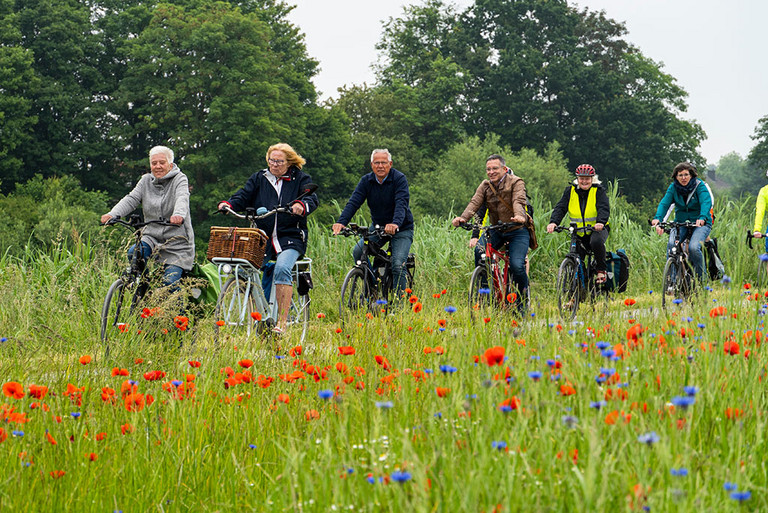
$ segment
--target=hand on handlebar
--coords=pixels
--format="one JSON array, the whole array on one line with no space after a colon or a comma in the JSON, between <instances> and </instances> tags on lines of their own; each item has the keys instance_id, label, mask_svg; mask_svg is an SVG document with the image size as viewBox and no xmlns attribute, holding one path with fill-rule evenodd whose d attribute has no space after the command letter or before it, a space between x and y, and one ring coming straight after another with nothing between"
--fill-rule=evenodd
<instances>
[{"instance_id":1,"label":"hand on handlebar","mask_svg":"<svg viewBox=\"0 0 768 513\"><path fill-rule=\"evenodd\" d=\"M112 218L112 216L108 214L105 214L101 216L100 221L102 225L107 224Z\"/></svg>"},{"instance_id":2,"label":"hand on handlebar","mask_svg":"<svg viewBox=\"0 0 768 513\"><path fill-rule=\"evenodd\" d=\"M332 226L332 231L333 235L338 235L346 226L342 224L338 223L334 223Z\"/></svg>"},{"instance_id":3,"label":"hand on handlebar","mask_svg":"<svg viewBox=\"0 0 768 513\"><path fill-rule=\"evenodd\" d=\"M398 225L391 223L389 223L385 225L384 229L385 233L389 235L393 235L396 234L399 229Z\"/></svg>"},{"instance_id":4,"label":"hand on handlebar","mask_svg":"<svg viewBox=\"0 0 768 513\"><path fill-rule=\"evenodd\" d=\"M546 232L551 234L552 233L554 232L557 225L554 223L549 223L546 227Z\"/></svg>"},{"instance_id":5,"label":"hand on handlebar","mask_svg":"<svg viewBox=\"0 0 768 513\"><path fill-rule=\"evenodd\" d=\"M462 217L455 217L452 221L452 225L455 227L459 227L461 224L466 223L466 219L465 221Z\"/></svg>"},{"instance_id":6,"label":"hand on handlebar","mask_svg":"<svg viewBox=\"0 0 768 513\"><path fill-rule=\"evenodd\" d=\"M762 232L756 231L754 233L753 231L752 237L757 238L762 238L763 236Z\"/></svg>"}]
</instances>

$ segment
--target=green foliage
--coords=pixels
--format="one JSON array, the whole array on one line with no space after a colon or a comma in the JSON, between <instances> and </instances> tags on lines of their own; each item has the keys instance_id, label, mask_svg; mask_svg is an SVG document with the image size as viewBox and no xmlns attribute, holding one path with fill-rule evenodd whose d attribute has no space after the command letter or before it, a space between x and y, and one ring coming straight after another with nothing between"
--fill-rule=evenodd
<instances>
[{"instance_id":1,"label":"green foliage","mask_svg":"<svg viewBox=\"0 0 768 513\"><path fill-rule=\"evenodd\" d=\"M85 191L74 177L66 176L43 179L42 175L37 175L26 183L17 185L14 192L5 196L0 195L0 213L5 221L0 228L0 254L8 251L14 255L19 255L31 248L49 248L57 242L69 240L77 242L94 236L98 231L99 216L108 210L105 193Z\"/></svg>"},{"instance_id":2,"label":"green foliage","mask_svg":"<svg viewBox=\"0 0 768 513\"><path fill-rule=\"evenodd\" d=\"M438 216L447 216L452 212L456 215L460 214L473 195L478 185L485 179L485 161L490 154L501 154L505 159L508 167L525 180L528 193L543 205L550 205L558 200L569 180L570 175L565 166L565 161L556 142L549 145L543 155L539 155L535 150L524 149L515 154L507 145L502 145L499 136L492 134L482 140L474 136L452 146L442 154L431 173L424 173L415 180L411 188L411 193L413 209L419 214Z\"/></svg>"},{"instance_id":3,"label":"green foliage","mask_svg":"<svg viewBox=\"0 0 768 513\"><path fill-rule=\"evenodd\" d=\"M757 142L750 152L748 157L751 165L764 171L768 168L768 114L760 119L754 133L751 138Z\"/></svg>"},{"instance_id":4,"label":"green foliage","mask_svg":"<svg viewBox=\"0 0 768 513\"><path fill-rule=\"evenodd\" d=\"M746 194L756 195L759 190L765 183L765 173L759 171L756 166L749 161L744 159L734 151L721 157L716 168L716 175L718 179L728 182L731 186L726 193L731 196L740 196Z\"/></svg>"}]
</instances>

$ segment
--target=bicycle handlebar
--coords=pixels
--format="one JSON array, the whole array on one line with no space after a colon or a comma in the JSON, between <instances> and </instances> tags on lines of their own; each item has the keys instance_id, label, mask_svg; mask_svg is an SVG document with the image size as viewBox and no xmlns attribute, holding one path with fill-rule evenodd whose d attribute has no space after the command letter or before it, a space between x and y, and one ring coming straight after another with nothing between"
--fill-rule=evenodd
<instances>
[{"instance_id":1,"label":"bicycle handlebar","mask_svg":"<svg viewBox=\"0 0 768 513\"><path fill-rule=\"evenodd\" d=\"M754 233L751 230L747 229L747 233L745 242L748 243L750 249L753 249L752 240L752 239L757 238L762 238L767 236L766 234L762 234L762 237L755 237Z\"/></svg>"},{"instance_id":2,"label":"bicycle handlebar","mask_svg":"<svg viewBox=\"0 0 768 513\"><path fill-rule=\"evenodd\" d=\"M228 206L224 205L222 209L219 210L215 213L221 213L226 215L230 214L238 218L253 221L264 219L278 213L292 213L290 206L278 207L263 214L256 214L257 211L251 208L247 209L245 214L241 214L235 211Z\"/></svg>"},{"instance_id":3,"label":"bicycle handlebar","mask_svg":"<svg viewBox=\"0 0 768 513\"><path fill-rule=\"evenodd\" d=\"M372 229L366 226L362 226L352 223L341 230L338 235L349 236L359 236L366 240L375 235L381 238L388 238L392 236L386 233L384 227L377 225Z\"/></svg>"},{"instance_id":4,"label":"bicycle handlebar","mask_svg":"<svg viewBox=\"0 0 768 513\"><path fill-rule=\"evenodd\" d=\"M139 215L134 214L129 216L127 221L119 216L112 217L105 223L100 223L101 226L109 226L119 224L128 227L135 231L139 230L144 227L151 224L159 224L165 226L181 226L170 222L164 218L155 219L142 222Z\"/></svg>"},{"instance_id":5,"label":"bicycle handlebar","mask_svg":"<svg viewBox=\"0 0 768 513\"><path fill-rule=\"evenodd\" d=\"M665 232L670 233L672 229L681 228L694 228L698 227L695 222L687 221L683 222L671 221L666 222L659 222L656 226L652 225L652 226L660 228ZM649 220L649 224L650 224L652 220Z\"/></svg>"},{"instance_id":6,"label":"bicycle handlebar","mask_svg":"<svg viewBox=\"0 0 768 513\"><path fill-rule=\"evenodd\" d=\"M491 225L485 225L485 226L480 223L472 223L464 222L459 224L458 228L459 227L469 231L477 229L486 231L498 229L505 229L519 227L523 227L525 223L511 222L502 222Z\"/></svg>"},{"instance_id":7,"label":"bicycle handlebar","mask_svg":"<svg viewBox=\"0 0 768 513\"><path fill-rule=\"evenodd\" d=\"M563 232L574 233L579 229L577 223L571 223L567 226L556 226L553 231L558 233ZM594 226L586 224L583 231L593 230Z\"/></svg>"}]
</instances>

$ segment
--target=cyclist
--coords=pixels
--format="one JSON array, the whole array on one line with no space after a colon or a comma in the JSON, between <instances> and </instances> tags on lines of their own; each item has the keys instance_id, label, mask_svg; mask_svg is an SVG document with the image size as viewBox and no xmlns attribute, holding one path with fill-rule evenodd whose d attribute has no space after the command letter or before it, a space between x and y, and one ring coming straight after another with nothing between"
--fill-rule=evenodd
<instances>
[{"instance_id":1,"label":"cyclist","mask_svg":"<svg viewBox=\"0 0 768 513\"><path fill-rule=\"evenodd\" d=\"M577 249L582 260L586 257L587 245L595 256L597 272L595 283L605 283L607 279L606 266L606 242L610 229L609 225L610 207L608 197L599 179L593 166L585 163L576 168L573 185L568 186L554 208L550 218L550 222L546 228L547 233L553 233L567 212L571 223L577 223L576 233L580 238L581 244L577 245Z\"/></svg>"},{"instance_id":2,"label":"cyclist","mask_svg":"<svg viewBox=\"0 0 768 513\"><path fill-rule=\"evenodd\" d=\"M766 211L766 207L768 207L768 184L760 189L756 203L755 222L754 220L753 236L756 238L760 238L764 236L762 231L764 218ZM768 251L768 238L766 238L765 245L767 253ZM766 170L766 177L768 177L768 170Z\"/></svg>"},{"instance_id":3,"label":"cyclist","mask_svg":"<svg viewBox=\"0 0 768 513\"><path fill-rule=\"evenodd\" d=\"M386 233L391 236L390 247L392 256L391 263L393 282L394 297L400 298L406 285L407 275L405 267L413 240L414 228L413 218L409 205L409 187L405 175L392 167L392 157L388 149L374 149L370 157L372 172L363 176L360 180L337 221L332 227L333 234L337 235L345 228L362 204L367 201L373 225L383 226ZM355 261L359 260L363 251L363 243L362 238L356 245L353 251ZM375 244L379 243L379 237L373 236L369 241Z\"/></svg>"},{"instance_id":4,"label":"cyclist","mask_svg":"<svg viewBox=\"0 0 768 513\"><path fill-rule=\"evenodd\" d=\"M141 205L145 219L153 219L164 218L176 226L172 227L155 224L148 225L143 230L140 246L143 256L147 259L154 253L155 258L164 266L164 285L174 285L182 276L183 272L192 270L194 262L194 234L190 216L188 179L174 162L174 153L170 148L163 146L155 146L149 151L150 173L144 174L131 192L124 197L107 213L101 217L102 225L115 216L125 217ZM135 244L128 249L128 257L130 261L136 248Z\"/></svg>"},{"instance_id":5,"label":"cyclist","mask_svg":"<svg viewBox=\"0 0 768 513\"><path fill-rule=\"evenodd\" d=\"M679 234L674 228L670 234L667 249L667 256L674 246L675 240L680 240L690 237L688 249L689 256L697 277L701 281L705 280L702 244L710 234L712 227L712 219L713 197L708 185L701 180L697 178L697 168L689 162L682 162L675 166L672 175L673 182L668 188L658 207L651 224L656 227L656 231L660 235L665 232L657 225L670 215L673 206L675 210L675 222L681 222L692 221L697 226L688 234L689 229L683 228Z\"/></svg>"},{"instance_id":6,"label":"cyclist","mask_svg":"<svg viewBox=\"0 0 768 513\"><path fill-rule=\"evenodd\" d=\"M273 330L276 334L281 334L285 331L293 290L292 270L296 262L306 251L308 235L307 216L317 208L318 202L316 194L307 195L299 201L294 201L302 193L312 181L310 176L301 170L306 161L287 143L278 143L269 147L266 156L267 168L252 174L244 186L228 199L217 204L220 211L225 205L236 211L242 211L249 207L256 208L263 207L269 210L290 205L291 213L279 213L258 221L257 226L269 236L271 244L267 244L265 261L276 260L271 276L265 271L265 279L262 284L268 299L272 281L274 279L278 316L277 323Z\"/></svg>"},{"instance_id":7,"label":"cyclist","mask_svg":"<svg viewBox=\"0 0 768 513\"><path fill-rule=\"evenodd\" d=\"M491 224L515 222L521 225L503 231L493 230L489 233L491 245L498 250L507 245L512 276L518 292L517 308L520 314L524 314L527 306L521 298L527 296L527 289L529 284L525 266L525 260L530 241L530 232L522 226L529 221L526 211L527 195L524 181L505 165L505 161L501 155L493 154L486 159L486 171L488 178L479 185L469 204L461 215L452 220L453 227L469 221L478 212L482 205L486 205Z\"/></svg>"}]
</instances>

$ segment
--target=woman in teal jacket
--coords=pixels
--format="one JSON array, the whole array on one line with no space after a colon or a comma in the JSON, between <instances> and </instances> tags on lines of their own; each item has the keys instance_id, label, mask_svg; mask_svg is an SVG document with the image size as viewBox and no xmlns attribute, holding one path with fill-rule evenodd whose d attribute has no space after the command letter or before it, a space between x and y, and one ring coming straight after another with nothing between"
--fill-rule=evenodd
<instances>
[{"instance_id":1,"label":"woman in teal jacket","mask_svg":"<svg viewBox=\"0 0 768 513\"><path fill-rule=\"evenodd\" d=\"M689 250L689 257L699 281L704 281L704 264L702 250L702 243L710 234L712 227L713 196L707 184L697 178L697 168L688 162L683 162L674 167L672 178L673 182L667 190L659 205L651 224L656 227L657 233L661 235L664 231L656 225L667 218L673 206L675 210L675 221L680 222L690 221L695 223L696 227L692 229L692 234L687 233L688 228L681 228L679 235L675 229L671 231L668 244L668 256L676 240L683 239L690 235Z\"/></svg>"}]
</instances>

